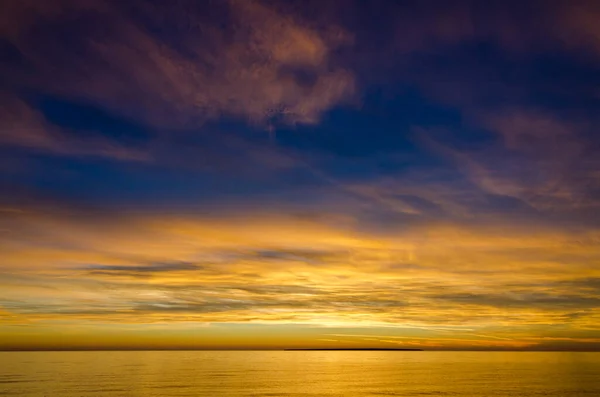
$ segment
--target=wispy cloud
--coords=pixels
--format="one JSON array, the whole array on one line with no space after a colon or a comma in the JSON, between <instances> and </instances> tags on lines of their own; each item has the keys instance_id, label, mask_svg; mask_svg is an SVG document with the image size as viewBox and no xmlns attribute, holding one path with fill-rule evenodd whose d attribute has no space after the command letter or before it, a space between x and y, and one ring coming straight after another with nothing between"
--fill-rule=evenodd
<instances>
[{"instance_id":1,"label":"wispy cloud","mask_svg":"<svg viewBox=\"0 0 600 397\"><path fill-rule=\"evenodd\" d=\"M596 144L589 137L589 132L593 127L583 122L561 120L540 112L520 110L511 112L498 111L473 122L486 128L501 141L493 145L483 145L467 150L459 150L430 137L433 135L426 131L419 131L421 140L425 141L432 149L454 161L465 173L472 182L482 190L490 194L515 198L537 209L560 211L593 208L599 205L598 198L596 193L599 181L595 172L599 165L593 150L587 148Z\"/></svg>"},{"instance_id":2,"label":"wispy cloud","mask_svg":"<svg viewBox=\"0 0 600 397\"><path fill-rule=\"evenodd\" d=\"M66 319L84 322L119 323L189 322L323 325L333 327L413 327L435 333L413 343L422 344L474 346L521 347L537 344L514 333L525 331L528 337L552 336L537 328L553 324L578 332L594 324L600 297L596 283L598 254L594 241L597 231L564 232L558 229L513 228L509 231L495 227L424 224L378 235L307 221L290 226L284 215L255 215L251 222L234 218L224 219L139 216L111 224L80 222L73 218L40 217L11 213L20 219L20 228L3 237L2 307L10 316L25 317L39 324ZM382 337L378 340L405 340L398 337ZM410 258L411 266L397 266ZM465 334L456 341L448 335Z\"/></svg>"},{"instance_id":3,"label":"wispy cloud","mask_svg":"<svg viewBox=\"0 0 600 397\"><path fill-rule=\"evenodd\" d=\"M72 0L43 5L32 2L12 2L1 27L18 57L3 67L5 73L11 75L15 87L35 87L74 98L82 98L127 116L144 120L158 126L196 125L207 119L228 115L238 116L262 123L277 117L288 122L315 123L322 113L354 93L353 75L331 63L331 51L348 42L350 36L337 28L320 29L311 27L294 16L282 14L257 1L228 1L212 4L205 11L192 3L177 7L164 6L136 1L136 15L118 1L93 1L82 4ZM227 23L208 17L211 13L227 19ZM166 31L160 35L153 28L157 23ZM31 31L40 29L44 32L34 36ZM25 62L28 66L22 69L18 62ZM66 34L73 40L63 40Z\"/></svg>"}]
</instances>

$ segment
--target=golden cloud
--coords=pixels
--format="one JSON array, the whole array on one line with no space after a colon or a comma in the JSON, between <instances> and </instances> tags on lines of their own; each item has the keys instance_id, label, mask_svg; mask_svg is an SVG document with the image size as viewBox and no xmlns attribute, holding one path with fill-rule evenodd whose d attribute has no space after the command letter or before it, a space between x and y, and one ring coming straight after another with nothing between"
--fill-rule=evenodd
<instances>
[{"instance_id":1,"label":"golden cloud","mask_svg":"<svg viewBox=\"0 0 600 397\"><path fill-rule=\"evenodd\" d=\"M462 346L470 346L523 347L538 343L531 338L553 336L547 332L559 325L575 332L596 328L600 298L597 242L600 237L598 230L567 231L530 226L421 224L400 231L377 234L310 221L296 221L284 214L259 213L216 219L187 216L132 216L109 222L99 220L83 222L74 217L13 211L3 218L1 246L3 253L0 302L6 316L42 324L65 320L86 323L213 323L299 324L305 326L356 328L417 327L430 330L451 326L457 327L456 335L493 328L491 335L477 342L460 335ZM436 335L410 343L434 343L450 346L452 341Z\"/></svg>"}]
</instances>

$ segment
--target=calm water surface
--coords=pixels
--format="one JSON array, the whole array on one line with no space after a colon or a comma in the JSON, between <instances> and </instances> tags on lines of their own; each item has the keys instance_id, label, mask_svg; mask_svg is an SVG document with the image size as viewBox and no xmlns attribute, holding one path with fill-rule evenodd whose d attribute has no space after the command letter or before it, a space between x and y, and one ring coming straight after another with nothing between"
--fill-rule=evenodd
<instances>
[{"instance_id":1,"label":"calm water surface","mask_svg":"<svg viewBox=\"0 0 600 397\"><path fill-rule=\"evenodd\" d=\"M152 351L148 352L10 352L0 353L0 395L7 396L321 396L487 396L565 396L600 396L600 353L583 353L415 352L268 352L262 351L246 352Z\"/></svg>"}]
</instances>

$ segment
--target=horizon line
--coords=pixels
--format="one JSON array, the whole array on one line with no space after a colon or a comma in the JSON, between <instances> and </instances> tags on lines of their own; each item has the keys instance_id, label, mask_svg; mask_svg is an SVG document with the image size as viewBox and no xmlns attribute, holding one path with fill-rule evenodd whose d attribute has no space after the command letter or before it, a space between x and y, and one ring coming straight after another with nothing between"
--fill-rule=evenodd
<instances>
[{"instance_id":1,"label":"horizon line","mask_svg":"<svg viewBox=\"0 0 600 397\"><path fill-rule=\"evenodd\" d=\"M409 351L432 352L577 352L600 353L600 349L502 349L432 349L398 348L103 348L100 347L96 348L0 348L0 353L9 352L93 352L104 351L108 352L145 351Z\"/></svg>"}]
</instances>

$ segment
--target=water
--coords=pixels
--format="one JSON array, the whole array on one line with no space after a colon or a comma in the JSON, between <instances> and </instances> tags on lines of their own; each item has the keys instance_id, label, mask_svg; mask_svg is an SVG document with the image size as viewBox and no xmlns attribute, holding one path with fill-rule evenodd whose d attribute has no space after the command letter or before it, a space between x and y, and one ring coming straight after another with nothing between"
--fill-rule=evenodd
<instances>
[{"instance_id":1,"label":"water","mask_svg":"<svg viewBox=\"0 0 600 397\"><path fill-rule=\"evenodd\" d=\"M530 396L592 397L600 395L600 353L505 352L339 352L229 351L225 352L177 351L149 351L145 352L10 352L0 353L0 395L7 396L268 396L453 396L457 397Z\"/></svg>"}]
</instances>

